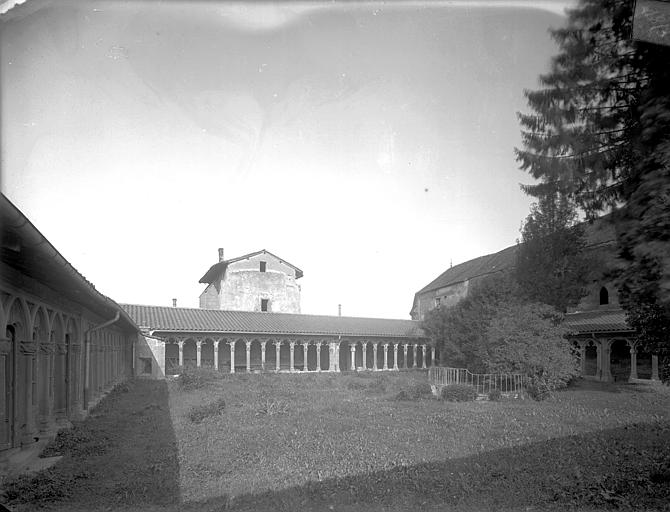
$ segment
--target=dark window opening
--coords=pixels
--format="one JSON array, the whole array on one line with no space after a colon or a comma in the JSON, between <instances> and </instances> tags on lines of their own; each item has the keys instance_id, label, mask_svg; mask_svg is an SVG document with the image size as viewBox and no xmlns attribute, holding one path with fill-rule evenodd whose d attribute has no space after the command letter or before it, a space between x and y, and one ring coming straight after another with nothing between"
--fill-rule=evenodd
<instances>
[{"instance_id":1,"label":"dark window opening","mask_svg":"<svg viewBox=\"0 0 670 512\"><path fill-rule=\"evenodd\" d=\"M260 272L266 272L266 262L264 261L260 261Z\"/></svg>"},{"instance_id":2,"label":"dark window opening","mask_svg":"<svg viewBox=\"0 0 670 512\"><path fill-rule=\"evenodd\" d=\"M268 310L269 303L269 299L261 299L261 311L263 312L267 312Z\"/></svg>"},{"instance_id":3,"label":"dark window opening","mask_svg":"<svg viewBox=\"0 0 670 512\"><path fill-rule=\"evenodd\" d=\"M440 308L441 304L441 298L439 297L438 296L435 300L435 304L436 308Z\"/></svg>"},{"instance_id":4,"label":"dark window opening","mask_svg":"<svg viewBox=\"0 0 670 512\"><path fill-rule=\"evenodd\" d=\"M609 297L608 290L604 287L603 286L600 290L600 305L605 305L609 304Z\"/></svg>"},{"instance_id":5,"label":"dark window opening","mask_svg":"<svg viewBox=\"0 0 670 512\"><path fill-rule=\"evenodd\" d=\"M142 357L140 357L141 369L141 373L144 374L152 374L152 358Z\"/></svg>"}]
</instances>

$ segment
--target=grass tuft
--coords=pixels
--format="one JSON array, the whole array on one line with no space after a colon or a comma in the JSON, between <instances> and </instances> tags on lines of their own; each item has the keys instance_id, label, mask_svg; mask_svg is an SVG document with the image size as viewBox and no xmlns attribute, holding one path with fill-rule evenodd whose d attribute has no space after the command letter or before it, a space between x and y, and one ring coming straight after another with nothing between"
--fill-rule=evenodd
<instances>
[{"instance_id":1,"label":"grass tuft","mask_svg":"<svg viewBox=\"0 0 670 512\"><path fill-rule=\"evenodd\" d=\"M189 420L193 423L198 424L208 418L220 415L224 412L226 405L225 399L220 398L212 402L192 407L188 413Z\"/></svg>"}]
</instances>

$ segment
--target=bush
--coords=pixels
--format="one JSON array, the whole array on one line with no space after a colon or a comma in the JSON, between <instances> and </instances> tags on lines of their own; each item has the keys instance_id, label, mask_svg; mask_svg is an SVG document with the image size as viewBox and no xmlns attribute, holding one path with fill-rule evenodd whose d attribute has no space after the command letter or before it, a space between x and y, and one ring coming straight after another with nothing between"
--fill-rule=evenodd
<instances>
[{"instance_id":1,"label":"bush","mask_svg":"<svg viewBox=\"0 0 670 512\"><path fill-rule=\"evenodd\" d=\"M488 341L485 359L487 371L494 373L519 373L527 377L540 395L545 391L550 391L565 387L579 373L576 359L572 353L570 345L566 338L567 328L562 325L561 319L552 307L542 304L512 304L500 308L496 316L491 321L486 333Z\"/></svg>"},{"instance_id":2,"label":"bush","mask_svg":"<svg viewBox=\"0 0 670 512\"><path fill-rule=\"evenodd\" d=\"M547 385L542 379L531 379L526 386L526 392L530 398L537 401L541 401L546 399L551 396L551 389Z\"/></svg>"},{"instance_id":3,"label":"bush","mask_svg":"<svg viewBox=\"0 0 670 512\"><path fill-rule=\"evenodd\" d=\"M206 418L222 414L225 409L225 401L222 397L210 403L192 407L188 413L188 417L191 422L197 424L201 423Z\"/></svg>"},{"instance_id":4,"label":"bush","mask_svg":"<svg viewBox=\"0 0 670 512\"><path fill-rule=\"evenodd\" d=\"M473 386L461 384L453 384L442 387L440 394L440 398L445 401L457 401L455 402L473 401L477 398L477 394L476 390Z\"/></svg>"},{"instance_id":5,"label":"bush","mask_svg":"<svg viewBox=\"0 0 670 512\"><path fill-rule=\"evenodd\" d=\"M491 401L499 401L502 397L502 393L499 389L495 388L497 389L492 389L488 394L488 400Z\"/></svg>"},{"instance_id":6,"label":"bush","mask_svg":"<svg viewBox=\"0 0 670 512\"><path fill-rule=\"evenodd\" d=\"M178 371L180 372L176 380L177 385L181 391L190 391L204 388L206 386L210 383L221 378L221 374L215 370L207 368L180 367Z\"/></svg>"}]
</instances>

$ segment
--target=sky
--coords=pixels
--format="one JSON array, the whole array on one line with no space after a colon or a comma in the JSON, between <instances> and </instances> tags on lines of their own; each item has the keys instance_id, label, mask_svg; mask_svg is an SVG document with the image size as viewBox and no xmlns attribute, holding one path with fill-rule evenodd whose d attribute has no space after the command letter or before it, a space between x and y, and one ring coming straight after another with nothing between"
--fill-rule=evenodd
<instances>
[{"instance_id":1,"label":"sky","mask_svg":"<svg viewBox=\"0 0 670 512\"><path fill-rule=\"evenodd\" d=\"M565 24L565 1L326 2L278 3L63 1L0 23L1 189L74 267L116 302L171 306L196 307L204 285L197 282L218 259L217 249L222 246L228 259L265 248L301 269L302 313L336 315L340 303L343 315L408 319L414 294L452 265L514 245L531 202L518 186L531 181L514 160L514 147L521 145L517 112L527 112L523 89L535 89L558 49L547 31Z\"/></svg>"}]
</instances>

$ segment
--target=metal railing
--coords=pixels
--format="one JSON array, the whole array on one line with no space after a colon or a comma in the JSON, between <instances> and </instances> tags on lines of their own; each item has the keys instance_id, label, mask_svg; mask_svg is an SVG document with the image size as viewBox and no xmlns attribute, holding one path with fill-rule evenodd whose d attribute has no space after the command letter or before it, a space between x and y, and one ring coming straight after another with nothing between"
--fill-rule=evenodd
<instances>
[{"instance_id":1,"label":"metal railing","mask_svg":"<svg viewBox=\"0 0 670 512\"><path fill-rule=\"evenodd\" d=\"M438 386L444 386L456 384L470 385L477 389L477 395L487 395L492 391L496 389L503 394L515 394L521 392L525 386L525 377L520 374L475 374L466 369L461 368L439 367L431 367L429 370L429 380L431 384Z\"/></svg>"}]
</instances>

